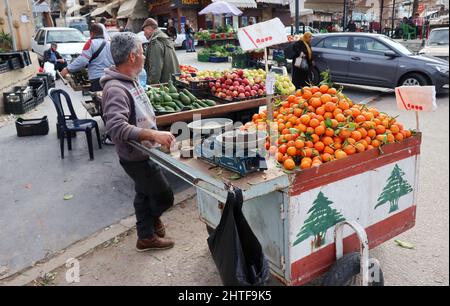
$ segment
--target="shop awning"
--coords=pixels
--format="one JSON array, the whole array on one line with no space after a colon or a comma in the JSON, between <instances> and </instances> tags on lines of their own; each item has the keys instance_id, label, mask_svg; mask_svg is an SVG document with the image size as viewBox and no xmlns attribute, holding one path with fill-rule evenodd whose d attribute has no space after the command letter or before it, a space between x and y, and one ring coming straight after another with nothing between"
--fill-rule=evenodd
<instances>
[{"instance_id":1,"label":"shop awning","mask_svg":"<svg viewBox=\"0 0 450 306\"><path fill-rule=\"evenodd\" d=\"M291 0L256 0L257 3L276 4L279 5L288 5L290 1Z\"/></svg>"},{"instance_id":2,"label":"shop awning","mask_svg":"<svg viewBox=\"0 0 450 306\"><path fill-rule=\"evenodd\" d=\"M143 19L148 17L148 6L145 0L128 0L121 5L118 12L117 19L125 19L129 18L134 19Z\"/></svg>"},{"instance_id":3,"label":"shop awning","mask_svg":"<svg viewBox=\"0 0 450 306\"><path fill-rule=\"evenodd\" d=\"M234 5L239 8L257 8L257 4L255 0L220 0L222 1L227 2ZM211 1L214 2L219 1L219 0L215 0Z\"/></svg>"},{"instance_id":4,"label":"shop awning","mask_svg":"<svg viewBox=\"0 0 450 306\"><path fill-rule=\"evenodd\" d=\"M66 12L66 16L71 16L73 14L79 15L80 10L84 7L83 6L76 4L72 6L73 7L68 8Z\"/></svg>"},{"instance_id":5,"label":"shop awning","mask_svg":"<svg viewBox=\"0 0 450 306\"><path fill-rule=\"evenodd\" d=\"M108 14L109 16L113 16L112 11L112 9L117 7L119 5L119 1L117 0L115 1L110 3L104 6L96 8L96 9L92 11L90 15L93 17Z\"/></svg>"},{"instance_id":6,"label":"shop awning","mask_svg":"<svg viewBox=\"0 0 450 306\"><path fill-rule=\"evenodd\" d=\"M51 11L48 3L44 1L45 2L39 3L33 3L33 7L32 9L33 13L46 13Z\"/></svg>"}]
</instances>

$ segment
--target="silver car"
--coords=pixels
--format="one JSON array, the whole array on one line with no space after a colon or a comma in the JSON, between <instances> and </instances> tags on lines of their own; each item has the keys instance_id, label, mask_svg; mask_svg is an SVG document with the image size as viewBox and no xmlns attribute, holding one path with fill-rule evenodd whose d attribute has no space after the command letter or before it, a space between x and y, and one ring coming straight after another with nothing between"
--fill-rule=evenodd
<instances>
[{"instance_id":1,"label":"silver car","mask_svg":"<svg viewBox=\"0 0 450 306\"><path fill-rule=\"evenodd\" d=\"M345 83L388 88L394 88L398 86L429 85L434 85L437 92L445 92L449 82L449 63L438 58L419 55L415 55L408 49L401 44L383 35L363 33L331 33L315 35L312 42L315 65L314 74L317 81L319 73L328 69L330 70L332 81L339 83Z\"/></svg>"}]
</instances>

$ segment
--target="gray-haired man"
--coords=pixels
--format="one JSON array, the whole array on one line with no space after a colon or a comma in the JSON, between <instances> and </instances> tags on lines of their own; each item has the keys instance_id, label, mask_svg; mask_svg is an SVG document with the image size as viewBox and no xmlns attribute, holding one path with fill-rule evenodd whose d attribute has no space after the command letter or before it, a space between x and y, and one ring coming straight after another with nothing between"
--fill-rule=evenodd
<instances>
[{"instance_id":1,"label":"gray-haired man","mask_svg":"<svg viewBox=\"0 0 450 306\"><path fill-rule=\"evenodd\" d=\"M145 59L141 42L134 33L119 33L113 37L111 44L111 51L115 66L105 71L105 76L100 80L103 87L103 115L106 122L107 133L111 136L120 159L120 163L126 172L134 180L136 195L134 201L138 239L136 247L139 252L155 249L165 249L173 247L174 242L165 238L165 228L160 219L161 214L173 205L174 197L171 189L159 166L142 153L127 145L127 141L133 140L141 142L149 146L159 144L170 147L176 138L170 133L157 130L154 111L143 88L139 85L137 78L143 67Z\"/></svg>"}]
</instances>

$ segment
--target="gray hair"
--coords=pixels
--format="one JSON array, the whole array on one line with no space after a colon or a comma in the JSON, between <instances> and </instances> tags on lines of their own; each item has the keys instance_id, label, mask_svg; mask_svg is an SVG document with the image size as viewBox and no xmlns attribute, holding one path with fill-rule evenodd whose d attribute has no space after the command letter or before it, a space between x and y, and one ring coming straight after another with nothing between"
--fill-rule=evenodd
<instances>
[{"instance_id":1,"label":"gray hair","mask_svg":"<svg viewBox=\"0 0 450 306\"><path fill-rule=\"evenodd\" d=\"M137 53L139 48L139 44L141 44L140 40L136 34L129 32L125 32L123 33L119 33L114 36L111 42L111 52L113 60L116 66L122 65L127 62L128 58L131 53Z\"/></svg>"}]
</instances>

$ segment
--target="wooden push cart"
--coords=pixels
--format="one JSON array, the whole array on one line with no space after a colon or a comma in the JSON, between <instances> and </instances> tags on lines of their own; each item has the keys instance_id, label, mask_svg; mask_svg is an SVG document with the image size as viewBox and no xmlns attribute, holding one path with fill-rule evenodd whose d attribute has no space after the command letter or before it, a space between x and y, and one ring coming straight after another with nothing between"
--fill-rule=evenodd
<instances>
[{"instance_id":1,"label":"wooden push cart","mask_svg":"<svg viewBox=\"0 0 450 306\"><path fill-rule=\"evenodd\" d=\"M378 261L369 259L369 250L413 227L415 223L419 160L421 137L420 133L403 141L383 146L383 152L374 149L310 169L288 174L277 168L273 160L268 160L269 170L250 174L231 183L243 191L244 199L243 212L261 244L270 264L272 274L285 285L302 285L328 272L325 278L326 284L343 285L360 275L363 284L380 284L380 273ZM135 147L150 154L151 158L163 167L195 186L197 190L197 200L200 218L210 230L218 225L226 199L232 173L224 169L214 167L196 158L182 159L176 154L168 155L157 150L146 148L137 143L132 143Z\"/></svg>"}]
</instances>

